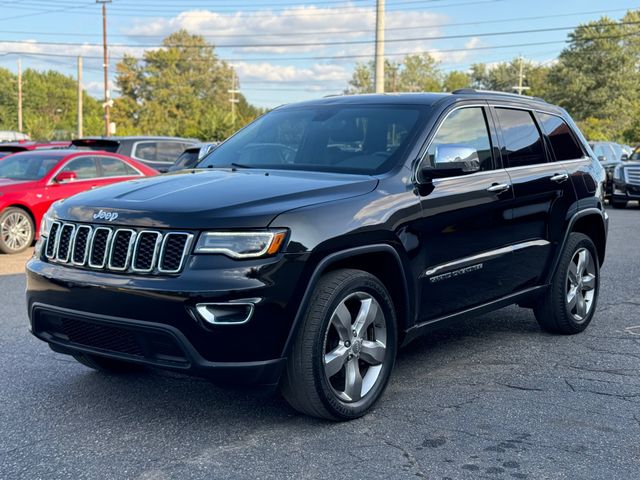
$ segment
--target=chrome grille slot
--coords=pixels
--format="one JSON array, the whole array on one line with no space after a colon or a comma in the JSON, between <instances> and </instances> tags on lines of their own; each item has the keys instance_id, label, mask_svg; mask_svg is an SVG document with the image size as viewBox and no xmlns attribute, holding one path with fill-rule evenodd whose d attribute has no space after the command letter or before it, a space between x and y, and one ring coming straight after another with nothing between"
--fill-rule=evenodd
<instances>
[{"instance_id":1,"label":"chrome grille slot","mask_svg":"<svg viewBox=\"0 0 640 480\"><path fill-rule=\"evenodd\" d=\"M71 250L72 242L74 235L75 230L75 226L71 224L63 224L60 230L60 234L58 236L56 260L63 262L68 262Z\"/></svg>"},{"instance_id":2,"label":"chrome grille slot","mask_svg":"<svg viewBox=\"0 0 640 480\"><path fill-rule=\"evenodd\" d=\"M625 167L625 171L627 183L629 183L635 185L640 185L640 167Z\"/></svg>"},{"instance_id":3,"label":"chrome grille slot","mask_svg":"<svg viewBox=\"0 0 640 480\"><path fill-rule=\"evenodd\" d=\"M75 267L104 270L114 272L128 272L150 274L176 274L182 270L194 238L193 234L186 232L164 232L153 230L142 230L127 228L116 228L108 226L95 226L56 221L51 224L49 235L45 242L44 255L49 261Z\"/></svg>"},{"instance_id":4,"label":"chrome grille slot","mask_svg":"<svg viewBox=\"0 0 640 480\"><path fill-rule=\"evenodd\" d=\"M152 271L155 266L155 264L163 236L158 232L152 231L142 231L138 233L134 250L134 257L132 263L132 271L144 273Z\"/></svg>"},{"instance_id":5,"label":"chrome grille slot","mask_svg":"<svg viewBox=\"0 0 640 480\"><path fill-rule=\"evenodd\" d=\"M158 270L163 273L177 273L182 267L185 255L185 253L189 248L192 235L184 233L174 232L170 232L165 235L160 252L160 259L158 267Z\"/></svg>"},{"instance_id":6,"label":"chrome grille slot","mask_svg":"<svg viewBox=\"0 0 640 480\"><path fill-rule=\"evenodd\" d=\"M57 250L57 245L58 239L60 232L61 222L53 222L50 228L49 235L47 239L46 247L45 252L46 257L50 259L54 258Z\"/></svg>"},{"instance_id":7,"label":"chrome grille slot","mask_svg":"<svg viewBox=\"0 0 640 480\"><path fill-rule=\"evenodd\" d=\"M95 268L103 268L105 265L109 247L109 245L112 235L112 229L105 227L97 227L94 231L89 254L89 266Z\"/></svg>"},{"instance_id":8,"label":"chrome grille slot","mask_svg":"<svg viewBox=\"0 0 640 480\"><path fill-rule=\"evenodd\" d=\"M91 226L81 225L77 227L77 228L72 249L71 260L74 265L84 265L86 261L90 245L92 230Z\"/></svg>"},{"instance_id":9,"label":"chrome grille slot","mask_svg":"<svg viewBox=\"0 0 640 480\"><path fill-rule=\"evenodd\" d=\"M133 246L135 242L136 232L130 229L119 229L114 232L112 240L108 265L110 270L123 271L127 269L131 255Z\"/></svg>"}]
</instances>

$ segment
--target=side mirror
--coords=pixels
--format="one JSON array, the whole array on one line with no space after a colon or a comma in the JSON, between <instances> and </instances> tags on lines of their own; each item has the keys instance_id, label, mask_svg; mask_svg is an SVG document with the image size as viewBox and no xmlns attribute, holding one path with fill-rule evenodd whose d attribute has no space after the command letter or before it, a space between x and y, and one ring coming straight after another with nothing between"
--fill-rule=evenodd
<instances>
[{"instance_id":1,"label":"side mirror","mask_svg":"<svg viewBox=\"0 0 640 480\"><path fill-rule=\"evenodd\" d=\"M629 159L629 155L625 153L621 155L621 161L628 161Z\"/></svg>"},{"instance_id":2,"label":"side mirror","mask_svg":"<svg viewBox=\"0 0 640 480\"><path fill-rule=\"evenodd\" d=\"M606 161L606 157L604 155L601 155L597 156L597 158L600 162L604 162Z\"/></svg>"},{"instance_id":3,"label":"side mirror","mask_svg":"<svg viewBox=\"0 0 640 480\"><path fill-rule=\"evenodd\" d=\"M424 178L433 178L455 176L472 173L480 171L481 167L479 156L477 150L471 147L465 145L449 144L443 144L436 147L433 159L433 166L429 165L422 169L422 174Z\"/></svg>"},{"instance_id":4,"label":"side mirror","mask_svg":"<svg viewBox=\"0 0 640 480\"><path fill-rule=\"evenodd\" d=\"M66 183L74 181L77 179L77 175L75 172L71 171L65 171L61 172L57 175L56 176L54 180L57 183Z\"/></svg>"}]
</instances>

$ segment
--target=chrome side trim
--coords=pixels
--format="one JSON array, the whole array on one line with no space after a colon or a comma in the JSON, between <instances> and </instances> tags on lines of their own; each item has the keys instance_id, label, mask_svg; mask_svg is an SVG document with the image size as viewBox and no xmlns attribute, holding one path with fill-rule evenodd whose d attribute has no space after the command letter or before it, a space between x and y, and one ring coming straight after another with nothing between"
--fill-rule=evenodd
<instances>
[{"instance_id":1,"label":"chrome side trim","mask_svg":"<svg viewBox=\"0 0 640 480\"><path fill-rule=\"evenodd\" d=\"M98 227L93 231L91 246L89 252L89 258L88 265L93 268L104 268L109 254L110 254L110 247L111 241L113 234L113 229L106 227ZM96 235L100 230L107 230L108 234L105 245L105 252L102 259L102 263L92 263L92 258Z\"/></svg>"},{"instance_id":2,"label":"chrome side trim","mask_svg":"<svg viewBox=\"0 0 640 480\"><path fill-rule=\"evenodd\" d=\"M466 257L449 262L434 266L424 271L419 278L425 278L429 277L452 270L458 269L470 266L497 258L506 254L512 253L526 248L549 245L548 240L539 239L520 243L480 253L472 256Z\"/></svg>"},{"instance_id":3,"label":"chrome side trim","mask_svg":"<svg viewBox=\"0 0 640 480\"><path fill-rule=\"evenodd\" d=\"M129 229L118 229L113 232L112 239L108 252L108 264L107 262L108 269L115 271L126 271L128 267L129 261L131 258L133 247L135 243L136 235L136 231ZM116 244L117 235L122 232L130 232L131 234L128 245L124 265L123 267L116 267L112 265L113 250Z\"/></svg>"},{"instance_id":4,"label":"chrome side trim","mask_svg":"<svg viewBox=\"0 0 640 480\"><path fill-rule=\"evenodd\" d=\"M182 268L186 258L186 255L190 248L194 237L194 235L189 233L181 232L175 232L167 232L164 236L160 250L159 259L157 268L159 273L178 273ZM175 269L166 269L162 268L163 261L165 253L166 244L168 240L173 235L187 236L183 250L181 254L179 266Z\"/></svg>"},{"instance_id":5,"label":"chrome side trim","mask_svg":"<svg viewBox=\"0 0 640 480\"><path fill-rule=\"evenodd\" d=\"M73 244L75 238L75 234L76 226L72 224L68 223L64 223L59 229L59 233L57 236L57 245L55 257L55 260L66 264L69 260ZM63 232L66 227L71 227L71 232L67 249L66 257L61 259L60 254L60 240Z\"/></svg>"},{"instance_id":6,"label":"chrome side trim","mask_svg":"<svg viewBox=\"0 0 640 480\"><path fill-rule=\"evenodd\" d=\"M138 273L148 273L152 272L155 267L156 263L158 259L159 250L162 243L162 235L157 231L143 230L138 232L133 250L131 265L131 271ZM149 269L139 269L135 267L135 263L138 255L139 243L143 234L152 234L156 235L156 238L154 248L152 255L152 260Z\"/></svg>"},{"instance_id":7,"label":"chrome side trim","mask_svg":"<svg viewBox=\"0 0 640 480\"><path fill-rule=\"evenodd\" d=\"M76 230L74 237L73 247L71 253L71 264L81 266L86 263L88 254L92 240L93 228L87 225L79 225ZM76 246L76 242L77 236L82 229L88 229L89 231L87 235L87 238L83 255L83 258L81 262L77 262L74 260L75 256Z\"/></svg>"}]
</instances>

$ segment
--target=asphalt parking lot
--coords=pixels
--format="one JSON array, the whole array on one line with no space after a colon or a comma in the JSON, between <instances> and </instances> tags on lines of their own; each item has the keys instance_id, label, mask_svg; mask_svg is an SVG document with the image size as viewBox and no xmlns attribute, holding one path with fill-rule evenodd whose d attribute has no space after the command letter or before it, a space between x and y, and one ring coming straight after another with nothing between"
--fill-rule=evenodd
<instances>
[{"instance_id":1,"label":"asphalt parking lot","mask_svg":"<svg viewBox=\"0 0 640 480\"><path fill-rule=\"evenodd\" d=\"M51 350L28 333L23 295L25 275L13 272L0 277L0 478L182 479L193 478L310 478L547 479L640 479L640 209L636 206L623 211L609 210L611 220L607 258L602 274L602 287L597 316L587 332L570 338L541 333L530 311L514 307L476 318L416 341L401 352L387 392L371 414L351 423L333 424L301 416L290 409L282 399L220 388L203 380L154 371L119 377L98 374ZM0 256L0 272L12 272L9 259Z\"/></svg>"}]
</instances>

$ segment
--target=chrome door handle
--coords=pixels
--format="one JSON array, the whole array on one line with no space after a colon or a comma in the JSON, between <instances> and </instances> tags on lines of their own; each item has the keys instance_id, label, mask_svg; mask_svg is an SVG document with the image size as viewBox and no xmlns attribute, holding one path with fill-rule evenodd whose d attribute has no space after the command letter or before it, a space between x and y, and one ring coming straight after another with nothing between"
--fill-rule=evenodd
<instances>
[{"instance_id":1,"label":"chrome door handle","mask_svg":"<svg viewBox=\"0 0 640 480\"><path fill-rule=\"evenodd\" d=\"M509 189L511 185L507 184L494 184L487 188L487 191L492 192L503 192Z\"/></svg>"},{"instance_id":2,"label":"chrome door handle","mask_svg":"<svg viewBox=\"0 0 640 480\"><path fill-rule=\"evenodd\" d=\"M557 183L561 183L569 179L568 174L564 173L565 174L556 174L551 177L550 180L555 182Z\"/></svg>"}]
</instances>

